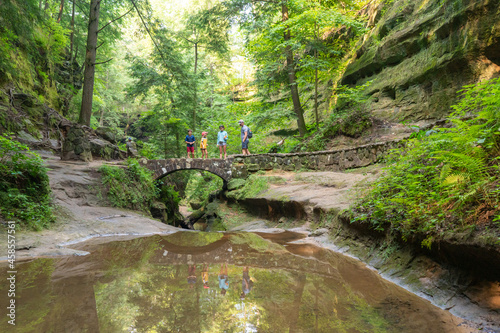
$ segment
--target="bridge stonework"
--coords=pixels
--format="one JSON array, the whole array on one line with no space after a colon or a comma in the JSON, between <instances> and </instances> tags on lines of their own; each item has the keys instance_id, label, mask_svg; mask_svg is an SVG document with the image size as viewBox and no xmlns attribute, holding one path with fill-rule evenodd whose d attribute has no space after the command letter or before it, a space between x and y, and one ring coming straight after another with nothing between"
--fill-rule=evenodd
<instances>
[{"instance_id":1,"label":"bridge stonework","mask_svg":"<svg viewBox=\"0 0 500 333\"><path fill-rule=\"evenodd\" d=\"M262 170L273 170L296 171L305 170L328 171L341 171L347 169L363 167L375 163L388 153L390 149L402 147L405 143L401 140L370 144L353 148L313 152L305 152L282 154L259 154L246 156L242 155L234 155L225 160L217 159L187 159L141 160L141 164L154 172L155 178L159 179L175 171L192 169L208 171L222 178L226 184L233 178L246 178L252 173Z\"/></svg>"},{"instance_id":2,"label":"bridge stonework","mask_svg":"<svg viewBox=\"0 0 500 333\"><path fill-rule=\"evenodd\" d=\"M247 156L241 155L233 155L232 170L232 178L246 178L249 174L262 170L273 170L296 171L304 170L327 171L340 171L355 168L364 167L379 161L383 156L387 155L390 149L404 146L403 140L399 141L392 141L365 145L347 149L342 149L326 151L292 153L284 154L259 154Z\"/></svg>"},{"instance_id":3,"label":"bridge stonework","mask_svg":"<svg viewBox=\"0 0 500 333\"><path fill-rule=\"evenodd\" d=\"M232 160L230 159L225 160L217 159L191 159L181 158L179 159L149 160L144 159L140 161L142 165L153 171L156 179L159 179L173 172L183 170L201 170L210 172L220 177L226 182L232 178L231 171Z\"/></svg>"}]
</instances>

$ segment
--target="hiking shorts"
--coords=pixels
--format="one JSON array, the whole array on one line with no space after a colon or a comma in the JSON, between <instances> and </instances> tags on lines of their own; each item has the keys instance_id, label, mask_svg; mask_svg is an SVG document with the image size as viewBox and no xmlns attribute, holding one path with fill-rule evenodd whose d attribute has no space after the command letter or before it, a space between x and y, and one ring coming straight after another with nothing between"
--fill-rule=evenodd
<instances>
[{"instance_id":1,"label":"hiking shorts","mask_svg":"<svg viewBox=\"0 0 500 333\"><path fill-rule=\"evenodd\" d=\"M249 139L248 139L244 141L242 143L242 149L248 149Z\"/></svg>"},{"instance_id":2,"label":"hiking shorts","mask_svg":"<svg viewBox=\"0 0 500 333\"><path fill-rule=\"evenodd\" d=\"M187 146L187 152L190 153L188 152L193 152L194 154L194 145L192 146Z\"/></svg>"}]
</instances>

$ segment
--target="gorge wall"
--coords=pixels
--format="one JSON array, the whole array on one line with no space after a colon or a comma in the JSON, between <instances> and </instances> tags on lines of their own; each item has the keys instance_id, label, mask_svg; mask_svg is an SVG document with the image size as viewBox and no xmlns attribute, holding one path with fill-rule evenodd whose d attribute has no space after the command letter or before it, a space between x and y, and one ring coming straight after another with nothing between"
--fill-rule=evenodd
<instances>
[{"instance_id":1,"label":"gorge wall","mask_svg":"<svg viewBox=\"0 0 500 333\"><path fill-rule=\"evenodd\" d=\"M360 13L367 16L369 31L358 44L356 50L341 79L343 85L358 86L372 81L365 92L372 97L369 107L374 117L386 120L399 122L405 120L417 121L422 120L442 119L450 112L450 108L458 99L457 92L465 85L500 76L500 0L386 0L373 2Z\"/></svg>"}]
</instances>

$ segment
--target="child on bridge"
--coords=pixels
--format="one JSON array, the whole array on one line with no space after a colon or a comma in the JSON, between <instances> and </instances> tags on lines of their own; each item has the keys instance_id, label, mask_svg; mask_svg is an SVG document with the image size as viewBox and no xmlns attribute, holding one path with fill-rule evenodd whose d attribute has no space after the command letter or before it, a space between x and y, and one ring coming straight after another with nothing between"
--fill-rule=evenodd
<instances>
[{"instance_id":1,"label":"child on bridge","mask_svg":"<svg viewBox=\"0 0 500 333\"><path fill-rule=\"evenodd\" d=\"M200 147L202 155L202 159L207 158L208 160L207 143L207 135L208 133L204 131L201 135L202 135L201 141L200 143Z\"/></svg>"},{"instance_id":2,"label":"child on bridge","mask_svg":"<svg viewBox=\"0 0 500 333\"><path fill-rule=\"evenodd\" d=\"M194 136L192 135L192 131L190 128L188 131L188 135L186 135L185 142L187 145L187 158L189 158L191 151L192 157L193 158L195 158L194 149L195 141L196 141Z\"/></svg>"}]
</instances>

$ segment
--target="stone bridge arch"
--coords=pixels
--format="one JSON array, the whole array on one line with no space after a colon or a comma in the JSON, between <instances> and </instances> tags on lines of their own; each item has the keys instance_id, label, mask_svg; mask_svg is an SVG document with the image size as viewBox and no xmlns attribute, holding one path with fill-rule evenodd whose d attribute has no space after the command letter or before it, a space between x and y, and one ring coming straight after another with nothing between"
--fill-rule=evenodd
<instances>
[{"instance_id":1,"label":"stone bridge arch","mask_svg":"<svg viewBox=\"0 0 500 333\"><path fill-rule=\"evenodd\" d=\"M198 170L207 171L218 176L223 179L225 186L232 177L232 159L228 159L224 160L220 159L184 159L186 158L177 159L171 158L173 159L153 160L142 160L141 164L154 172L155 179L160 179L174 172L184 170Z\"/></svg>"}]
</instances>

